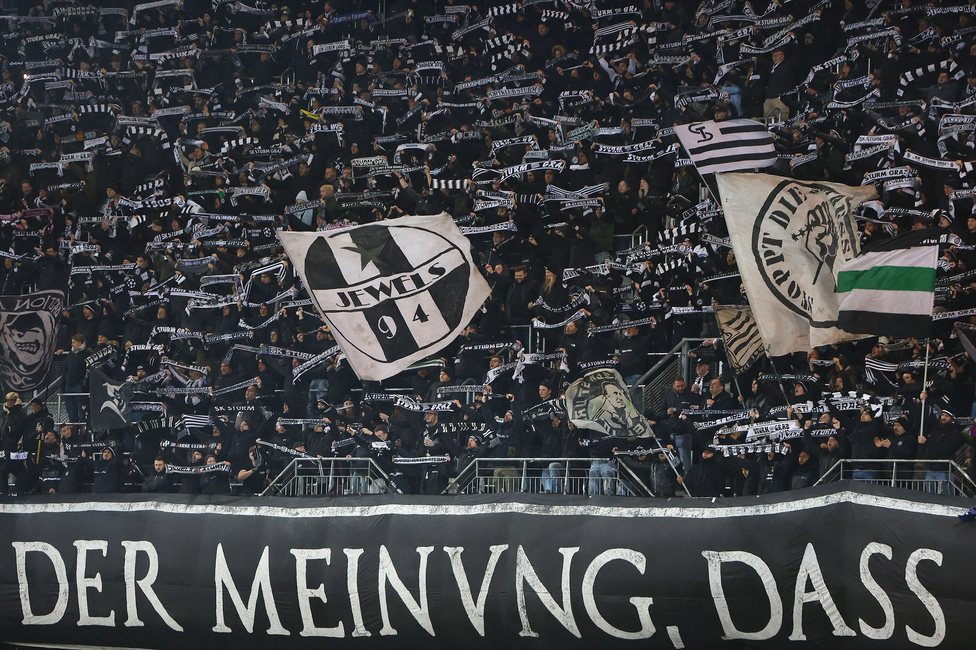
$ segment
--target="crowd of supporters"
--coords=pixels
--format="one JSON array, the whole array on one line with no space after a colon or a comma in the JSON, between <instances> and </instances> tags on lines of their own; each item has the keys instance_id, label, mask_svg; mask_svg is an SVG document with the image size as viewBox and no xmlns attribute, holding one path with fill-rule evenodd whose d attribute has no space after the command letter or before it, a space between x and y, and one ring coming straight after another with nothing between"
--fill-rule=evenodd
<instances>
[{"instance_id":1,"label":"crowd of supporters","mask_svg":"<svg viewBox=\"0 0 976 650\"><path fill-rule=\"evenodd\" d=\"M693 495L754 494L811 486L839 459L954 459L971 436L965 422L974 407L971 367L952 325L976 323L967 311L976 305L976 220L971 193L976 109L976 5L954 2L813 0L588 2L546 0L515 3L395 2L380 16L364 3L165 0L143 4L48 2L2 18L0 105L0 295L60 289L66 296L53 365L64 408L52 417L41 398L8 393L0 425L5 454L0 489L26 493L135 490L227 493L233 482L256 494L294 457L370 456L407 492L438 493L474 457L579 458L597 480L624 462L659 495L687 488ZM779 160L767 173L848 184L875 183L880 197L857 211L862 245L922 227L949 233L940 261L937 311L962 313L934 321L929 340L862 339L730 373L710 306L746 303L716 196L676 144L673 125L736 117L762 119L775 137ZM275 230L311 231L443 211L463 227L492 291L479 316L436 357L381 383L359 381L277 242ZM636 402L673 458L658 453L613 455L648 442L600 437L569 422L558 401L565 387L595 364L611 360L630 386L682 338L707 339L694 350L696 374L676 379L662 403ZM95 370L130 385L131 426L103 431L92 426L88 374ZM797 418L805 434L762 447L745 445L742 423ZM428 457L446 462L398 466L393 459Z\"/></svg>"}]
</instances>

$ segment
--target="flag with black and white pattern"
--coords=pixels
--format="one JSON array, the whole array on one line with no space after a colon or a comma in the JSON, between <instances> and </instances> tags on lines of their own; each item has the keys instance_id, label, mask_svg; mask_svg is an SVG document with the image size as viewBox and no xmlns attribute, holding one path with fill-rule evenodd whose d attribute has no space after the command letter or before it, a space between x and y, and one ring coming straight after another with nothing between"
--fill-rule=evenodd
<instances>
[{"instance_id":1,"label":"flag with black and white pattern","mask_svg":"<svg viewBox=\"0 0 976 650\"><path fill-rule=\"evenodd\" d=\"M712 173L740 171L770 166L776 162L776 153L772 137L763 124L749 119L733 119L718 122L712 121L696 122L675 127L675 133L701 175Z\"/></svg>"},{"instance_id":2,"label":"flag with black and white pattern","mask_svg":"<svg viewBox=\"0 0 976 650\"><path fill-rule=\"evenodd\" d=\"M728 360L736 373L745 372L757 360L762 356L764 350L762 338L756 321L753 316L751 308L744 306L715 308L715 316L722 334Z\"/></svg>"},{"instance_id":3,"label":"flag with black and white pattern","mask_svg":"<svg viewBox=\"0 0 976 650\"><path fill-rule=\"evenodd\" d=\"M318 233L278 232L281 242L317 306L356 373L362 380L383 380L395 375L411 364L447 346L473 318L489 292L489 287L472 261L469 241L463 236L447 212L435 216L409 217Z\"/></svg>"},{"instance_id":4,"label":"flag with black and white pattern","mask_svg":"<svg viewBox=\"0 0 976 650\"><path fill-rule=\"evenodd\" d=\"M130 421L129 417L131 410L130 402L133 391L133 384L129 382L116 382L96 368L91 368L89 372L90 392L90 405L91 425L94 431L102 431L127 427Z\"/></svg>"}]
</instances>

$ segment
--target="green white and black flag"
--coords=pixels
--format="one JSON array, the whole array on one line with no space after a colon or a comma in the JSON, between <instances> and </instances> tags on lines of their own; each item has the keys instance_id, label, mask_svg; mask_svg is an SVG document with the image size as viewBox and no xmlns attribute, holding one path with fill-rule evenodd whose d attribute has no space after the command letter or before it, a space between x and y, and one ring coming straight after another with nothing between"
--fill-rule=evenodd
<instances>
[{"instance_id":1,"label":"green white and black flag","mask_svg":"<svg viewBox=\"0 0 976 650\"><path fill-rule=\"evenodd\" d=\"M882 242L844 264L838 274L837 291L839 300L838 327L852 333L882 335L893 337L926 337L931 323L934 303L936 271L939 253L938 239L924 229Z\"/></svg>"},{"instance_id":2,"label":"green white and black flag","mask_svg":"<svg viewBox=\"0 0 976 650\"><path fill-rule=\"evenodd\" d=\"M448 345L472 319L489 293L489 287L471 259L469 242L460 232L449 215L443 213L433 216L409 217L316 233L278 232L281 242L355 372L363 380L384 380Z\"/></svg>"}]
</instances>

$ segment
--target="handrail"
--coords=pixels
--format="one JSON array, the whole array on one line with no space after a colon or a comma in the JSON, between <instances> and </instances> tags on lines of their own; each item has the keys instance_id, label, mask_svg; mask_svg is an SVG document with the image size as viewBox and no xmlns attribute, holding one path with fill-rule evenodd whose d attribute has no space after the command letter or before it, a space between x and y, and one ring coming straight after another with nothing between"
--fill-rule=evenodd
<instances>
[{"instance_id":1,"label":"handrail","mask_svg":"<svg viewBox=\"0 0 976 650\"><path fill-rule=\"evenodd\" d=\"M642 385L653 375L667 362L669 357L679 353L683 347L686 340L692 340L690 339L682 339L682 341L676 344L672 349L665 353L665 356L661 359L638 379L634 386Z\"/></svg>"},{"instance_id":2,"label":"handrail","mask_svg":"<svg viewBox=\"0 0 976 650\"><path fill-rule=\"evenodd\" d=\"M549 492L583 494L588 492L594 481L611 480L615 485L614 493L632 496L654 497L653 491L624 463L616 463L616 475L609 479L582 473L583 467L606 459L594 458L541 458L517 457L513 458L476 458L465 466L441 494L461 495L477 480L480 488L519 492ZM976 497L976 484L956 462L949 460L914 459L842 459L833 465L815 485L819 485L843 479L877 483L900 488L942 492L947 484L951 493L972 497ZM845 475L844 468L863 463L885 468L885 473L871 478L856 478ZM947 480L937 480L915 477L915 473L921 463L928 470L948 474ZM575 489L545 489L546 484L551 482L558 486L575 484ZM558 474L543 474L554 462L561 465ZM502 476L493 472L499 469L515 470L515 474ZM571 474L570 463L577 463L576 472ZM616 484L622 484L623 490L616 489Z\"/></svg>"},{"instance_id":3,"label":"handrail","mask_svg":"<svg viewBox=\"0 0 976 650\"><path fill-rule=\"evenodd\" d=\"M676 357L679 366L686 362L688 349L692 343L698 344L707 339L701 338L683 338L635 382L632 390L636 393L639 389L644 398L643 403L635 406L645 411L649 406L646 402L648 397L646 388L652 378L656 377L661 369L665 368L667 364L673 363ZM688 372L681 368L680 374L687 378ZM667 384L672 383L674 376L668 378Z\"/></svg>"},{"instance_id":4,"label":"handrail","mask_svg":"<svg viewBox=\"0 0 976 650\"><path fill-rule=\"evenodd\" d=\"M851 480L876 483L884 483L892 487L912 487L919 483L938 483L944 481L934 481L923 478L915 478L914 473L922 465L923 469L948 474L947 483L962 495L976 498L976 483L954 460L946 459L840 459L830 467L814 485L820 485L840 480ZM860 470L875 473L870 477L854 477L853 473ZM913 472L912 476L908 476L908 472Z\"/></svg>"},{"instance_id":5,"label":"handrail","mask_svg":"<svg viewBox=\"0 0 976 650\"><path fill-rule=\"evenodd\" d=\"M469 462L448 485L441 494L448 495L462 494L477 478L488 480L486 476L480 475L478 471L482 467L487 470L508 469L518 469L516 477L498 477L491 480L520 486L517 492L551 492L564 493L562 486L574 482L581 484L585 482L609 480L614 483L614 491L618 493L616 483L623 483L624 491L630 496L654 497L653 491L624 463L616 462L616 477L589 477L588 470L586 475L572 474L571 463L588 466L595 462L604 462L608 460L600 458L556 457L551 458L531 457L504 457L502 458L476 458ZM546 477L542 473L555 463L562 465L559 474ZM543 485L548 481L560 486L557 490L546 490Z\"/></svg>"},{"instance_id":6,"label":"handrail","mask_svg":"<svg viewBox=\"0 0 976 650\"><path fill-rule=\"evenodd\" d=\"M401 490L390 479L389 475L378 466L374 459L366 457L342 458L294 458L265 489L259 496L335 495L340 496L346 493L347 487L354 494L371 493L402 494Z\"/></svg>"},{"instance_id":7,"label":"handrail","mask_svg":"<svg viewBox=\"0 0 976 650\"><path fill-rule=\"evenodd\" d=\"M653 497L656 496L651 489L651 488L646 485L626 463L618 462L617 467L618 474L621 473L625 474L629 483L633 486L635 485L641 489L644 493L637 496Z\"/></svg>"},{"instance_id":8,"label":"handrail","mask_svg":"<svg viewBox=\"0 0 976 650\"><path fill-rule=\"evenodd\" d=\"M839 480L845 459L840 459L833 464L814 484L815 486Z\"/></svg>"},{"instance_id":9,"label":"handrail","mask_svg":"<svg viewBox=\"0 0 976 650\"><path fill-rule=\"evenodd\" d=\"M631 249L648 241L648 236L649 230L646 225L642 224L635 229L631 235Z\"/></svg>"}]
</instances>

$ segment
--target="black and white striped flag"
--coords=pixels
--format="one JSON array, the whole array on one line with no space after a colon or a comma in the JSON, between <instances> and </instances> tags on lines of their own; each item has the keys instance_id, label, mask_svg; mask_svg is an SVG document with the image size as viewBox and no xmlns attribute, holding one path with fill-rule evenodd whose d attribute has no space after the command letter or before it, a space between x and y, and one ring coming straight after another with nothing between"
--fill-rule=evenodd
<instances>
[{"instance_id":1,"label":"black and white striped flag","mask_svg":"<svg viewBox=\"0 0 976 650\"><path fill-rule=\"evenodd\" d=\"M683 146L687 151L700 174L723 172L744 171L773 165L776 161L776 155L772 137L761 123L746 119L735 119L718 122L713 121L697 122L675 127L675 133Z\"/></svg>"},{"instance_id":2,"label":"black and white striped flag","mask_svg":"<svg viewBox=\"0 0 976 650\"><path fill-rule=\"evenodd\" d=\"M355 372L362 380L382 380L395 375L412 363L440 350L451 342L475 315L489 292L489 287L472 261L469 242L460 232L449 215L442 213L436 216L409 217L318 233L278 232L281 242Z\"/></svg>"},{"instance_id":3,"label":"black and white striped flag","mask_svg":"<svg viewBox=\"0 0 976 650\"><path fill-rule=\"evenodd\" d=\"M715 309L715 316L721 331L726 350L728 361L736 373L745 372L763 353L763 343L757 323L749 307L724 307Z\"/></svg>"}]
</instances>

